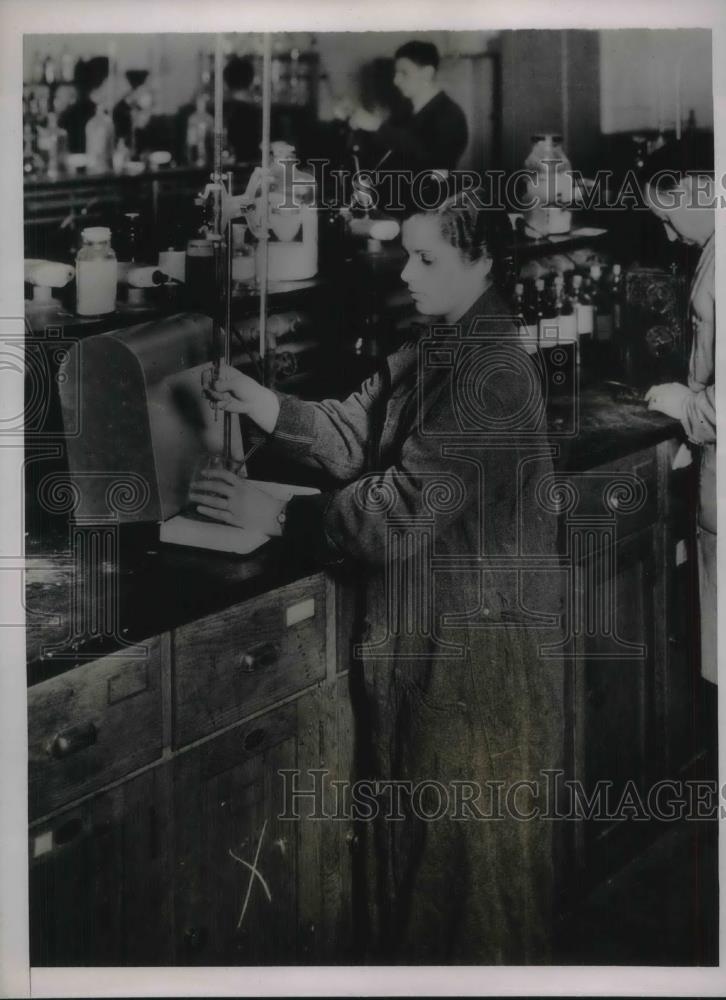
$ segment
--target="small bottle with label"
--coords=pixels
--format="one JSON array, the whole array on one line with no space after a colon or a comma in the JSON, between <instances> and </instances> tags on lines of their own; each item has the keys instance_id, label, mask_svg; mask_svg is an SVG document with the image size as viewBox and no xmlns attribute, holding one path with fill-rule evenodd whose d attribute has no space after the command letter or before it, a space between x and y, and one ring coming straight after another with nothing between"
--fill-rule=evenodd
<instances>
[{"instance_id":1,"label":"small bottle with label","mask_svg":"<svg viewBox=\"0 0 726 1000\"><path fill-rule=\"evenodd\" d=\"M211 161L212 148L214 136L214 121L207 109L207 99L205 93L196 96L195 105L195 110L191 115L187 124L186 147L188 164L192 166L203 167Z\"/></svg>"},{"instance_id":2,"label":"small bottle with label","mask_svg":"<svg viewBox=\"0 0 726 1000\"><path fill-rule=\"evenodd\" d=\"M575 274L572 280L572 295L578 342L588 341L592 340L594 324L594 307L589 293L583 286L582 276Z\"/></svg>"},{"instance_id":3,"label":"small bottle with label","mask_svg":"<svg viewBox=\"0 0 726 1000\"><path fill-rule=\"evenodd\" d=\"M76 257L76 278L77 314L83 316L104 315L115 311L117 284L117 260L111 245L111 230L106 227L90 227L82 230L82 245Z\"/></svg>"},{"instance_id":4,"label":"small bottle with label","mask_svg":"<svg viewBox=\"0 0 726 1000\"><path fill-rule=\"evenodd\" d=\"M532 316L528 316L528 310L525 298L525 291L523 282L517 282L514 287L513 302L513 311L516 324L517 323L521 344L525 351L531 354L535 353L537 348L537 327L527 320L532 320Z\"/></svg>"},{"instance_id":5,"label":"small bottle with label","mask_svg":"<svg viewBox=\"0 0 726 1000\"><path fill-rule=\"evenodd\" d=\"M557 317L558 335L558 344L564 345L577 343L577 335L576 320L572 301L565 293L564 279L563 275L557 275L553 282L554 306Z\"/></svg>"},{"instance_id":6,"label":"small bottle with label","mask_svg":"<svg viewBox=\"0 0 726 1000\"><path fill-rule=\"evenodd\" d=\"M95 113L88 121L85 128L87 165L87 172L97 174L111 171L115 143L114 138L114 127L111 118L106 109L99 104Z\"/></svg>"},{"instance_id":7,"label":"small bottle with label","mask_svg":"<svg viewBox=\"0 0 726 1000\"><path fill-rule=\"evenodd\" d=\"M610 279L609 294L612 306L613 333L616 335L621 332L623 325L623 307L625 295L625 291L621 264L615 263L612 268Z\"/></svg>"},{"instance_id":8,"label":"small bottle with label","mask_svg":"<svg viewBox=\"0 0 726 1000\"><path fill-rule=\"evenodd\" d=\"M602 278L602 270L599 264L595 264L590 267L590 287L594 308L594 338L599 341L611 341L613 333L613 318L612 303L609 291Z\"/></svg>"},{"instance_id":9,"label":"small bottle with label","mask_svg":"<svg viewBox=\"0 0 726 1000\"><path fill-rule=\"evenodd\" d=\"M554 291L554 283L549 290L549 294L545 294L544 279L538 279L541 289L542 308L539 323L539 342L540 348L555 347L558 342L558 319Z\"/></svg>"},{"instance_id":10,"label":"small bottle with label","mask_svg":"<svg viewBox=\"0 0 726 1000\"><path fill-rule=\"evenodd\" d=\"M539 321L541 310L541 306L540 295L535 284L529 296L525 295L523 316L524 318L524 332L525 342L528 346L528 353L533 353L537 350L539 333Z\"/></svg>"},{"instance_id":11,"label":"small bottle with label","mask_svg":"<svg viewBox=\"0 0 726 1000\"><path fill-rule=\"evenodd\" d=\"M67 142L68 136L66 131L58 126L56 112L49 112L46 127L39 133L38 146L45 154L47 159L46 166L46 172L49 180L56 180L64 169L67 150Z\"/></svg>"}]
</instances>

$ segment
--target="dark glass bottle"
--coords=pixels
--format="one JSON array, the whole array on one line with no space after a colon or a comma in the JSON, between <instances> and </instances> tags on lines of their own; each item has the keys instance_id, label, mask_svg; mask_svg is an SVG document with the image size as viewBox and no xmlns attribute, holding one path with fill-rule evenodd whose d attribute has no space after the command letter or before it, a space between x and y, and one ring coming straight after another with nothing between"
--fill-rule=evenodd
<instances>
[{"instance_id":1,"label":"dark glass bottle","mask_svg":"<svg viewBox=\"0 0 726 1000\"><path fill-rule=\"evenodd\" d=\"M590 269L590 286L594 309L594 338L599 341L611 341L613 334L613 310L610 289L603 279L601 267L593 264Z\"/></svg>"},{"instance_id":2,"label":"dark glass bottle","mask_svg":"<svg viewBox=\"0 0 726 1000\"><path fill-rule=\"evenodd\" d=\"M543 279L538 279L538 284L541 284L542 305L538 331L539 345L541 349L557 346L558 338L558 320L554 281L546 292Z\"/></svg>"}]
</instances>

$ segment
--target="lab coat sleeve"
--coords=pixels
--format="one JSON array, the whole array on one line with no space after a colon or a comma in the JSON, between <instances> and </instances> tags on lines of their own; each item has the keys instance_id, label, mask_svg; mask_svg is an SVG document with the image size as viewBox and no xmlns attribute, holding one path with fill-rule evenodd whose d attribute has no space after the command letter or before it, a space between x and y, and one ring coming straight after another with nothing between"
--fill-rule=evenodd
<instances>
[{"instance_id":1,"label":"lab coat sleeve","mask_svg":"<svg viewBox=\"0 0 726 1000\"><path fill-rule=\"evenodd\" d=\"M710 385L698 391L692 391L685 401L682 416L682 422L687 435L690 441L695 444L706 444L715 442L716 438L715 385Z\"/></svg>"},{"instance_id":2,"label":"lab coat sleeve","mask_svg":"<svg viewBox=\"0 0 726 1000\"><path fill-rule=\"evenodd\" d=\"M454 527L464 537L475 536L481 519L480 506L483 502L481 467L475 462L453 456L446 451L447 434L457 437L456 423L453 415L451 385L446 383L438 385L433 401L429 397L425 415L418 414L402 444L397 463L377 472L369 474L337 491L312 497L295 497L289 502L285 538L292 546L323 562L336 562L347 558L365 566L380 567L394 554L388 551L389 527L393 519L410 525L417 516L434 517L435 533L447 533ZM514 480L511 469L503 467L500 450L492 453L492 466L503 481L488 483L487 502L500 506L502 519L510 518ZM501 418L508 412L516 413L528 388L503 379L489 401L489 409ZM414 548L423 536L413 532ZM400 559L413 554L411 549L395 557ZM467 524L453 525L466 518Z\"/></svg>"},{"instance_id":3,"label":"lab coat sleeve","mask_svg":"<svg viewBox=\"0 0 726 1000\"><path fill-rule=\"evenodd\" d=\"M348 482L360 474L363 468L376 405L381 396L381 378L376 374L364 382L361 388L342 401L331 399L318 402L305 401L276 391L280 407L277 423L267 442L278 452L304 465L325 471L336 480Z\"/></svg>"},{"instance_id":4,"label":"lab coat sleeve","mask_svg":"<svg viewBox=\"0 0 726 1000\"><path fill-rule=\"evenodd\" d=\"M390 149L395 153L403 157L413 168L420 169L430 168L437 165L437 159L444 158L438 166L445 167L447 162L455 163L463 153L468 141L466 119L458 109L451 109L451 113L441 117L424 140L407 129L386 123L380 126L376 134L377 142L381 149Z\"/></svg>"}]
</instances>

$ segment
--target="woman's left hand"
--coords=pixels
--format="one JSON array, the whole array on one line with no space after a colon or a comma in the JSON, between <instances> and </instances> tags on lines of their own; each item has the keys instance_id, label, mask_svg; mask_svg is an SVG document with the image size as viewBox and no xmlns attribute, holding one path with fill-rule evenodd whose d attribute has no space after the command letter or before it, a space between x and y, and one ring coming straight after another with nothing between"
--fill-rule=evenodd
<instances>
[{"instance_id":1,"label":"woman's left hand","mask_svg":"<svg viewBox=\"0 0 726 1000\"><path fill-rule=\"evenodd\" d=\"M274 497L226 469L201 470L200 477L191 485L189 499L196 504L199 513L224 523L259 531L271 537L281 535L283 517L286 501Z\"/></svg>"},{"instance_id":2,"label":"woman's left hand","mask_svg":"<svg viewBox=\"0 0 726 1000\"><path fill-rule=\"evenodd\" d=\"M648 390L644 397L649 409L658 411L678 420L682 419L684 407L686 400L691 394L691 390L681 383L667 383L653 386Z\"/></svg>"}]
</instances>

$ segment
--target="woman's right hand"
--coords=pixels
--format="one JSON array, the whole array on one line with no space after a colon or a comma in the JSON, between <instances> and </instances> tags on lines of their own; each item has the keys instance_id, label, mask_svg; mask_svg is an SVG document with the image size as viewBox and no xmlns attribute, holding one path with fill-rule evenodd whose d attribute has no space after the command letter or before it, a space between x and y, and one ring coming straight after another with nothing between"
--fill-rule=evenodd
<instances>
[{"instance_id":1,"label":"woman's right hand","mask_svg":"<svg viewBox=\"0 0 726 1000\"><path fill-rule=\"evenodd\" d=\"M204 392L207 398L217 403L220 409L247 415L261 429L267 433L272 433L277 422L279 411L279 402L276 395L253 379L227 364L221 364L218 378L205 387Z\"/></svg>"}]
</instances>

